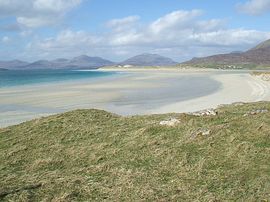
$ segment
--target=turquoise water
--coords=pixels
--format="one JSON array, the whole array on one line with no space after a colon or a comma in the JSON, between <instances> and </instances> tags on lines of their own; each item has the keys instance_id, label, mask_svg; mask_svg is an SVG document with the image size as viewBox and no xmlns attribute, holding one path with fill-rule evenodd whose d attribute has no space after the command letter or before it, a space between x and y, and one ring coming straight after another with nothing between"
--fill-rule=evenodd
<instances>
[{"instance_id":1,"label":"turquoise water","mask_svg":"<svg viewBox=\"0 0 270 202\"><path fill-rule=\"evenodd\" d=\"M100 77L109 76L116 73L109 72L93 71L84 71L62 70L22 70L24 71L16 70L11 70L9 71L0 71L0 88L5 87L13 86L26 85L32 84L47 83L59 82L64 81L73 80L88 79L92 79Z\"/></svg>"}]
</instances>

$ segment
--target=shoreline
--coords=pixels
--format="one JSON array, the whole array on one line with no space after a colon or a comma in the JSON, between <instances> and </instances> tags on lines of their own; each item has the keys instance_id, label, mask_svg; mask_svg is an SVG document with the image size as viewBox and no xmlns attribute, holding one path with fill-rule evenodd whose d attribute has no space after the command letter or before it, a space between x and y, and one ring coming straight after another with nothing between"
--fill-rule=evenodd
<instances>
[{"instance_id":1,"label":"shoreline","mask_svg":"<svg viewBox=\"0 0 270 202\"><path fill-rule=\"evenodd\" d=\"M223 104L231 104L235 102L247 102L270 101L270 82L263 81L247 72L215 70L198 70L190 69L180 70L172 69L168 70L152 69L137 69L121 71L126 73L114 78L106 78L95 81L85 81L66 82L59 84L27 86L6 88L2 88L0 92L0 106L6 107L6 112L5 110L0 113L0 128L16 124L33 119L41 117L73 110L78 109L88 109L92 108L105 110L114 113L126 116L135 115L193 112L210 108L215 108ZM203 86L200 88L206 95L201 94L197 96L182 100L181 96L183 92L179 92L179 89L184 89L180 80L184 78L189 79L192 85L198 78L200 82L194 86L193 90L200 87L201 78L209 78L217 86L208 92L203 91ZM207 80L203 81L208 89L212 83ZM119 70L101 70L100 71L114 71L119 72ZM150 101L156 101L157 98L157 104ZM162 97L162 94L167 95Z\"/></svg>"},{"instance_id":2,"label":"shoreline","mask_svg":"<svg viewBox=\"0 0 270 202\"><path fill-rule=\"evenodd\" d=\"M169 67L171 66L165 67L161 67L163 66L157 67L139 67L136 66L132 67L102 67L93 71L113 72L166 72L171 71L169 72L188 73L212 73L216 72L220 73L222 72L227 73L225 72L236 73L250 73L259 72L257 73L264 72L269 72L270 74L270 69L227 69L207 68L187 67ZM80 71L92 71L90 70L77 70Z\"/></svg>"},{"instance_id":3,"label":"shoreline","mask_svg":"<svg viewBox=\"0 0 270 202\"><path fill-rule=\"evenodd\" d=\"M257 78L251 75L246 75L246 80L243 80L236 82L236 78L231 79L223 75L224 76L219 76L215 78L223 84L222 89L215 93L210 95L205 96L195 99L183 102L173 103L175 104L165 106L155 110L155 113L159 114L161 113L165 113L167 110L172 111L176 109L181 109L176 113L185 113L194 112L206 109L217 108L221 105L231 104L239 102L249 103L253 102L264 101L270 101L270 83L263 81L259 78ZM239 82L244 82L242 81L246 81L249 86L243 87L245 86Z\"/></svg>"}]
</instances>

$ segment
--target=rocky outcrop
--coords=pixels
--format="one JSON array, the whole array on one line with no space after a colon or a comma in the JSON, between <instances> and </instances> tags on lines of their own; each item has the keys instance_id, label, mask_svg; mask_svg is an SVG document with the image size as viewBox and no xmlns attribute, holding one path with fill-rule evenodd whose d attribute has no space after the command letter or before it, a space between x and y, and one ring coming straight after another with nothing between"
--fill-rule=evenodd
<instances>
[{"instance_id":1,"label":"rocky outcrop","mask_svg":"<svg viewBox=\"0 0 270 202\"><path fill-rule=\"evenodd\" d=\"M255 110L248 112L245 114L243 115L246 116L254 115L266 113L270 112L266 109L258 109L256 110Z\"/></svg>"},{"instance_id":2,"label":"rocky outcrop","mask_svg":"<svg viewBox=\"0 0 270 202\"><path fill-rule=\"evenodd\" d=\"M196 111L198 112L189 113L190 115L199 116L216 116L218 114L216 110L214 109L205 109L207 110Z\"/></svg>"}]
</instances>

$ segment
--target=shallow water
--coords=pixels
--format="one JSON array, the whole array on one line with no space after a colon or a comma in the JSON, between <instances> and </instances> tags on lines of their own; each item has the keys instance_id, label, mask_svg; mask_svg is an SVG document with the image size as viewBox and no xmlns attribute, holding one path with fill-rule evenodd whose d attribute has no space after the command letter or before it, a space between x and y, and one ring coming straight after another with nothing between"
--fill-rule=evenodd
<instances>
[{"instance_id":1,"label":"shallow water","mask_svg":"<svg viewBox=\"0 0 270 202\"><path fill-rule=\"evenodd\" d=\"M161 106L169 104L193 99L211 94L217 91L223 86L218 82L212 79L207 75L199 75L195 76L189 75L185 75L174 78L167 78L159 79L157 83L157 87L146 88L128 89L122 89L123 97L115 99L111 101L110 106L117 112L124 115L143 114L147 113L149 110L161 107Z\"/></svg>"},{"instance_id":2,"label":"shallow water","mask_svg":"<svg viewBox=\"0 0 270 202\"><path fill-rule=\"evenodd\" d=\"M0 71L0 88L2 87L15 86L19 86L32 84L47 83L51 83L75 80L77 80L95 78L107 76L109 76L116 73L111 72L91 71L84 71L62 70L10 70L8 71Z\"/></svg>"},{"instance_id":3,"label":"shallow water","mask_svg":"<svg viewBox=\"0 0 270 202\"><path fill-rule=\"evenodd\" d=\"M2 73L0 89L0 127L11 125L43 116L76 109L88 108L95 108L102 109L122 115L127 115L146 114L150 111L172 103L195 99L196 98L212 94L219 90L222 86L219 82L211 78L211 74L186 74L162 73L158 74L149 72L147 73L133 73L86 71L47 71L21 72L15 71ZM4 79L3 75L7 76Z\"/></svg>"}]
</instances>

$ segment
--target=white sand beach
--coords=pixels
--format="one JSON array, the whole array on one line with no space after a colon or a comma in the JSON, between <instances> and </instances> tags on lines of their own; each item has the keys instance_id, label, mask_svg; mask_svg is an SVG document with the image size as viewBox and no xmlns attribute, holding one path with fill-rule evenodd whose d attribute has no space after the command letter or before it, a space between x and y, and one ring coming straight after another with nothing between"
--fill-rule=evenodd
<instances>
[{"instance_id":1,"label":"white sand beach","mask_svg":"<svg viewBox=\"0 0 270 202\"><path fill-rule=\"evenodd\" d=\"M144 114L167 113L176 112L176 113L197 111L203 109L216 107L222 104L229 104L235 102L252 102L265 100L270 101L270 82L264 81L258 78L251 76L248 72L234 71L210 70L187 70L165 69L130 69L125 70L121 69L122 74L120 76L92 81L83 80L83 81L66 82L47 84L39 84L23 86L7 87L0 89L0 127L3 127L20 123L31 119L76 109L85 109L94 108L101 109L123 115L133 115ZM101 71L119 71L119 69L106 69Z\"/></svg>"},{"instance_id":2,"label":"white sand beach","mask_svg":"<svg viewBox=\"0 0 270 202\"><path fill-rule=\"evenodd\" d=\"M247 74L238 74L236 75L226 74L224 75L216 75L212 77L214 79L222 83L222 89L215 93L195 99L190 100L182 102L178 102L170 105L165 106L155 110L154 113L165 113L169 111L174 111L181 108L181 112L192 112L204 109L211 108L215 108L223 104L231 104L237 102L249 102L266 101L270 101L270 83L266 82Z\"/></svg>"}]
</instances>

